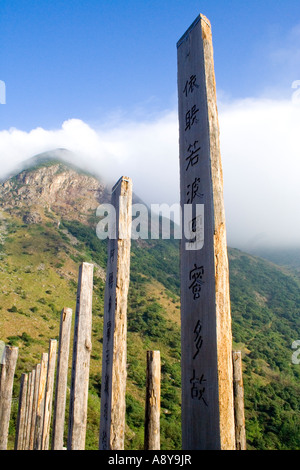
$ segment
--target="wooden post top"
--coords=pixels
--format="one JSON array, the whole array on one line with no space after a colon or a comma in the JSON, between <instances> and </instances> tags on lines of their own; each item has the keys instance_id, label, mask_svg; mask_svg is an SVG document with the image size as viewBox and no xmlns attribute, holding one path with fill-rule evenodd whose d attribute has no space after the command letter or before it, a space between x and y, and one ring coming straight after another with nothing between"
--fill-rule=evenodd
<instances>
[{"instance_id":1,"label":"wooden post top","mask_svg":"<svg viewBox=\"0 0 300 470\"><path fill-rule=\"evenodd\" d=\"M120 177L118 181L115 184L112 189L112 194L122 182L125 181L131 184L132 186L132 181L130 177L125 176L121 176L123 177Z\"/></svg>"},{"instance_id":2,"label":"wooden post top","mask_svg":"<svg viewBox=\"0 0 300 470\"><path fill-rule=\"evenodd\" d=\"M197 17L191 25L179 40L177 43L177 49L182 44L190 33L200 21L202 21L208 25L211 30L211 24L207 17L202 14L201 14L197 16Z\"/></svg>"},{"instance_id":3,"label":"wooden post top","mask_svg":"<svg viewBox=\"0 0 300 470\"><path fill-rule=\"evenodd\" d=\"M81 266L83 266L90 267L88 266L94 267L94 264L92 263L87 262L83 262L82 261Z\"/></svg>"}]
</instances>

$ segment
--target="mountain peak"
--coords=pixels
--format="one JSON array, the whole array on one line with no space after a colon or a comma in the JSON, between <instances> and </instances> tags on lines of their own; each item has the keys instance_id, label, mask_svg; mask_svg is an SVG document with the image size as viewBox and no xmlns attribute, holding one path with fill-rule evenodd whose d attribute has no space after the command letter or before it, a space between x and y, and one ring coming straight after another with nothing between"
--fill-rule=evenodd
<instances>
[{"instance_id":1,"label":"mountain peak","mask_svg":"<svg viewBox=\"0 0 300 470\"><path fill-rule=\"evenodd\" d=\"M60 217L76 219L83 221L87 219L96 209L100 203L108 202L109 198L109 194L105 185L101 182L95 176L91 175L70 163L72 153L64 149L57 149L53 151L38 155L25 162L21 171L8 179L0 186L0 198L2 207L7 210L20 209L26 209L27 213L30 212L42 214L45 210L50 211L56 214L59 219Z\"/></svg>"},{"instance_id":2,"label":"mountain peak","mask_svg":"<svg viewBox=\"0 0 300 470\"><path fill-rule=\"evenodd\" d=\"M43 166L48 167L58 163L62 164L69 168L73 169L79 173L84 173L95 178L100 179L99 175L92 174L92 173L73 163L74 161L78 160L77 156L69 150L64 148L57 148L52 150L37 154L30 158L24 161L20 164L7 176L6 176L5 180L17 175L25 170L32 171L38 168Z\"/></svg>"}]
</instances>

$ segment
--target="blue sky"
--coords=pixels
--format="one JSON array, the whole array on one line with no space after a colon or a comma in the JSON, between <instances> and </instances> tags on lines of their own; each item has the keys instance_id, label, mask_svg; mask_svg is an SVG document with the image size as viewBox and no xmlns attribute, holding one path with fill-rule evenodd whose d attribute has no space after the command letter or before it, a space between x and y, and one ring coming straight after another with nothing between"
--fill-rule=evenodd
<instances>
[{"instance_id":1,"label":"blue sky","mask_svg":"<svg viewBox=\"0 0 300 470\"><path fill-rule=\"evenodd\" d=\"M300 24L300 2L265 0L255 1L135 0L87 0L83 2L75 0L1 0L0 6L1 70L0 79L6 82L6 106L0 109L0 128L16 127L27 131L37 126L51 128L59 126L65 119L78 118L90 123L103 122L111 115L142 113L146 116L173 107L176 102L176 42L200 12L205 14L212 24L215 58L215 68L218 90L231 98L254 96L270 93L279 88L282 93L288 93L291 82L296 79L298 63L287 64L288 57L272 57L272 51L294 46L292 30Z\"/></svg>"},{"instance_id":2,"label":"blue sky","mask_svg":"<svg viewBox=\"0 0 300 470\"><path fill-rule=\"evenodd\" d=\"M300 159L300 0L204 1L172 0L0 0L0 80L6 84L6 104L0 104L0 177L32 155L59 147L69 148L74 154L74 162L96 171L114 183L123 173L132 177L135 191L148 203L177 203L179 195L179 186L177 102L177 58L176 43L200 12L206 15L212 26L224 177L224 192L229 240L231 244L242 248L262 242L300 244L300 219L298 215Z\"/></svg>"}]
</instances>

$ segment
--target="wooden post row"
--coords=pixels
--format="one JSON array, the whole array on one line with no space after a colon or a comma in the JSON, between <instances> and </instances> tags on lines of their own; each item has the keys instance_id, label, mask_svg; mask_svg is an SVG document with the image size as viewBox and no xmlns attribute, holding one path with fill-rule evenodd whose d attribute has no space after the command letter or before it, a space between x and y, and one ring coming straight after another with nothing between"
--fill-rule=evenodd
<instances>
[{"instance_id":1,"label":"wooden post row","mask_svg":"<svg viewBox=\"0 0 300 470\"><path fill-rule=\"evenodd\" d=\"M69 420L68 449L84 449L85 444L89 370L91 347L92 307L93 277L93 265L89 263L82 263L79 270L73 353L71 395ZM21 381L15 441L15 450L48 450L49 442L55 375L55 367L57 344L57 340L50 340L48 353L42 353L41 362L30 374L22 374ZM72 309L64 308L61 314L55 397L53 415L52 450L63 450L63 442L69 351L72 316ZM18 348L6 346L2 362L0 380L0 445L2 450L7 449L7 443L12 394L13 380L18 352Z\"/></svg>"},{"instance_id":2,"label":"wooden post row","mask_svg":"<svg viewBox=\"0 0 300 470\"><path fill-rule=\"evenodd\" d=\"M49 353L42 356L42 362L35 367L30 374L22 374L19 398L19 405L16 429L15 444L15 450L32 450L35 444L36 450L48 450L49 446L49 435L52 410L54 378L55 376L55 363L57 340L50 340L49 345ZM71 324L72 314L72 309L64 308L61 313L59 347L57 365L57 371L55 401L53 417L52 450L63 450L63 440L67 383L68 362ZM34 437L36 440L34 445Z\"/></svg>"}]
</instances>

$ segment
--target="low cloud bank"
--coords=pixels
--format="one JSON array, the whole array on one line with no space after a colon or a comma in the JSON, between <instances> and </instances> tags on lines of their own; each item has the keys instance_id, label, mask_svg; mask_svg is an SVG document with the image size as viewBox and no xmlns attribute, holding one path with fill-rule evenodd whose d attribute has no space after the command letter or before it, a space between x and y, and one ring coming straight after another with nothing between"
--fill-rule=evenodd
<instances>
[{"instance_id":1,"label":"low cloud bank","mask_svg":"<svg viewBox=\"0 0 300 470\"><path fill-rule=\"evenodd\" d=\"M255 247L261 244L286 245L300 245L299 189L300 161L300 104L295 100L245 99L227 103L219 103L220 132L224 178L224 191L228 239L229 244L242 249ZM37 128L27 132L17 129L0 130L0 157L1 165L0 176L4 177L25 160L37 154L58 148L66 148L72 152L73 163L98 174L112 184L123 174L132 177L135 192L148 204L177 203L179 198L178 125L176 109L162 114L151 120L126 122L120 121L108 128L97 128L78 119L71 119L64 122L60 129L49 130Z\"/></svg>"}]
</instances>

